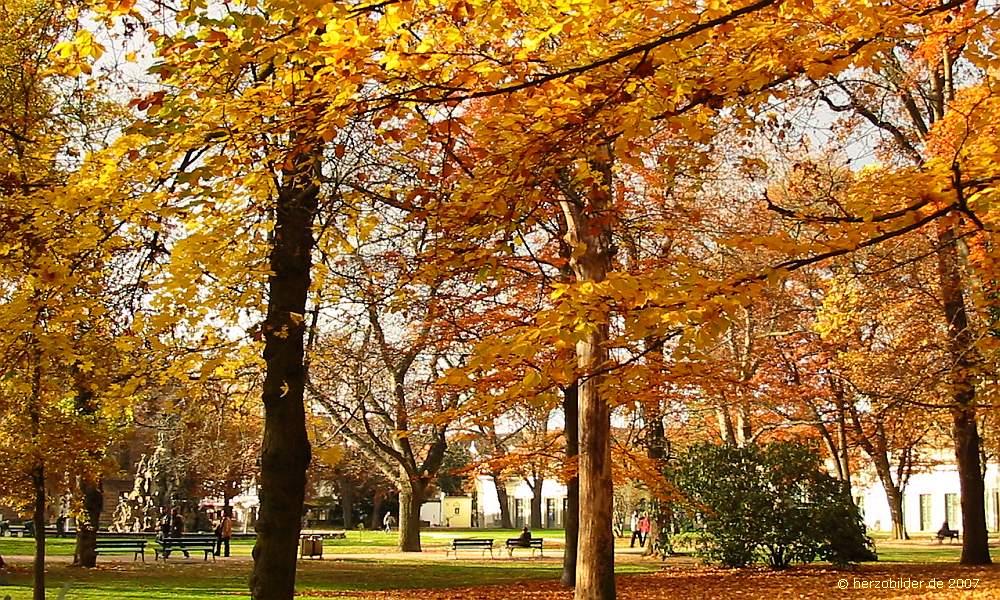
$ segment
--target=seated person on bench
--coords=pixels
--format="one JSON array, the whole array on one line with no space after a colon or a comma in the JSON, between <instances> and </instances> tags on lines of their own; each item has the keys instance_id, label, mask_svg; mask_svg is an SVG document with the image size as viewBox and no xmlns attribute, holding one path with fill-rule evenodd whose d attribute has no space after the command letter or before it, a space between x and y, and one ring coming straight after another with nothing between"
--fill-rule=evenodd
<instances>
[{"instance_id":1,"label":"seated person on bench","mask_svg":"<svg viewBox=\"0 0 1000 600\"><path fill-rule=\"evenodd\" d=\"M519 536L518 541L519 545L526 547L530 547L530 541L532 538L529 528L525 526L522 531L521 535Z\"/></svg>"},{"instance_id":2,"label":"seated person on bench","mask_svg":"<svg viewBox=\"0 0 1000 600\"><path fill-rule=\"evenodd\" d=\"M937 538L942 541L945 538L957 538L959 531L950 529L947 519L943 524L941 528L937 533Z\"/></svg>"}]
</instances>

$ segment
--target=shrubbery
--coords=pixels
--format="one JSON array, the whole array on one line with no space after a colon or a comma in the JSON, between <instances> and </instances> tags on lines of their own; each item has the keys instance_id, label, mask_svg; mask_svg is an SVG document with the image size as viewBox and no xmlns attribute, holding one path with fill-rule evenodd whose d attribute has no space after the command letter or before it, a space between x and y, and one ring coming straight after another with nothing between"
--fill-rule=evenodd
<instances>
[{"instance_id":1,"label":"shrubbery","mask_svg":"<svg viewBox=\"0 0 1000 600\"><path fill-rule=\"evenodd\" d=\"M782 442L763 446L751 445L740 447L703 444L692 447L669 469L668 475L688 500L690 510L699 514L699 521L704 535L698 537L698 552L708 559L735 567L763 561L775 568L783 568L793 563L807 563L820 558L839 565L876 559L871 539L866 535L863 521L844 484L823 471L818 453L802 443Z\"/></svg>"}]
</instances>

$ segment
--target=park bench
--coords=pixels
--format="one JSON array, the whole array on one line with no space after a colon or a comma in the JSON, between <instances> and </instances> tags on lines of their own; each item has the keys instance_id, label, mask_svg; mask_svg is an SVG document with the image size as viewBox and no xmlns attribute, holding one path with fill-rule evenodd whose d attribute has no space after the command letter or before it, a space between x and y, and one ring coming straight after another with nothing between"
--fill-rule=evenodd
<instances>
[{"instance_id":1,"label":"park bench","mask_svg":"<svg viewBox=\"0 0 1000 600\"><path fill-rule=\"evenodd\" d=\"M9 524L6 529L9 536L14 537L20 536L23 537L27 537L27 528L23 525L19 525Z\"/></svg>"},{"instance_id":2,"label":"park bench","mask_svg":"<svg viewBox=\"0 0 1000 600\"><path fill-rule=\"evenodd\" d=\"M155 550L155 559L158 560L161 554L165 561L173 551L183 551L186 555L191 552L203 552L206 562L210 554L214 559L215 555L216 539L214 535L195 534L178 537L170 537L160 538L156 541L158 546Z\"/></svg>"},{"instance_id":3,"label":"park bench","mask_svg":"<svg viewBox=\"0 0 1000 600\"><path fill-rule=\"evenodd\" d=\"M451 545L451 549L446 551L446 556L450 553L454 552L456 560L458 557L458 550L471 549L469 550L477 549L481 550L483 556L488 551L492 559L493 557L493 539L479 538L461 538L459 539L453 539Z\"/></svg>"},{"instance_id":4,"label":"park bench","mask_svg":"<svg viewBox=\"0 0 1000 600\"><path fill-rule=\"evenodd\" d=\"M959 531L955 530L941 530L936 533L936 538L940 545L946 537L950 540L958 541L960 537Z\"/></svg>"},{"instance_id":5,"label":"park bench","mask_svg":"<svg viewBox=\"0 0 1000 600\"><path fill-rule=\"evenodd\" d=\"M133 553L133 561L141 555L143 563L145 559L144 552L147 541L143 539L107 539L98 537L96 541L96 547L95 552L98 554L112 554Z\"/></svg>"},{"instance_id":6,"label":"park bench","mask_svg":"<svg viewBox=\"0 0 1000 600\"><path fill-rule=\"evenodd\" d=\"M533 557L536 551L538 552L540 556L543 556L543 538L532 538L526 541L519 538L506 539L506 547L508 551L508 556L512 557L514 550L520 548L530 549Z\"/></svg>"}]
</instances>

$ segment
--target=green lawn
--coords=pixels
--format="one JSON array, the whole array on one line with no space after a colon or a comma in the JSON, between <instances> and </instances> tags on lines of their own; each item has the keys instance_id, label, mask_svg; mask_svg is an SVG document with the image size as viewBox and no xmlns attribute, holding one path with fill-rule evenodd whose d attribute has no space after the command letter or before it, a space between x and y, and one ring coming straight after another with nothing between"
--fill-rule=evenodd
<instances>
[{"instance_id":1,"label":"green lawn","mask_svg":"<svg viewBox=\"0 0 1000 600\"><path fill-rule=\"evenodd\" d=\"M453 561L334 559L319 561L302 561L299 566L298 589L307 595L313 591L340 592L394 589L440 588L509 583L558 578L561 566L557 561L464 559ZM246 586L250 565L248 561L222 561L206 564L199 561L178 561L170 563L108 563L94 570L83 570L55 564L49 570L49 598L58 598L61 590L66 589L66 599L95 600L130 599L173 600L208 600L221 595L247 599ZM0 595L7 594L14 600L27 600L31 597L30 574L27 569L19 569L0 590ZM621 565L617 571L624 573L648 572L657 568L652 565Z\"/></svg>"},{"instance_id":2,"label":"green lawn","mask_svg":"<svg viewBox=\"0 0 1000 600\"><path fill-rule=\"evenodd\" d=\"M326 560L302 560L299 566L298 589L307 597L310 593L457 587L557 579L561 565L555 560L508 559L482 560L475 555L452 561L404 558L338 559L337 554L393 552L396 542L396 534L354 531L344 540L325 540ZM249 560L206 562L197 559L138 563L132 562L128 557L100 558L97 570L74 569L62 561L54 561L48 568L49 598L58 598L86 600L138 599L163 600L206 600L220 596L247 598L246 584L251 566ZM930 540L919 539L906 542L878 540L880 561L884 563L936 564L957 564L960 552L960 545L939 545ZM425 550L443 549L454 537L491 537L499 541L515 534L509 530L432 530L421 533ZM26 600L30 598L30 572L26 563L21 563L0 588L0 600ZM34 539L0 538L0 552L8 556L31 554ZM51 555L72 555L73 539L48 539L48 550ZM619 564L618 571L624 573L654 571L661 566L655 561ZM233 544L233 555L248 556L252 547L252 540L239 540ZM538 531L535 536L552 540L554 547L561 541L562 531ZM696 564L692 558L676 558L667 561L667 565ZM628 538L618 539L617 546L627 546Z\"/></svg>"},{"instance_id":3,"label":"green lawn","mask_svg":"<svg viewBox=\"0 0 1000 600\"><path fill-rule=\"evenodd\" d=\"M348 531L346 539L340 540L330 539L324 540L324 553L329 554L349 554L391 552L396 550L399 534L379 531ZM422 547L426 549L445 549L449 544L451 539L458 537L490 537L495 539L497 544L502 545L504 539L518 536L520 531L497 529L435 529L421 532ZM32 555L34 551L34 538L0 537L0 555L5 556ZM47 554L51 556L73 556L75 541L71 538L57 538L49 537L46 541ZM538 530L532 535L545 539L547 545L560 546L565 532L561 530ZM232 554L240 556L249 556L254 542L251 538L232 541ZM151 540L148 549L154 547Z\"/></svg>"},{"instance_id":4,"label":"green lawn","mask_svg":"<svg viewBox=\"0 0 1000 600\"><path fill-rule=\"evenodd\" d=\"M877 549L880 562L921 563L958 563L961 552L961 545L956 543L939 545L935 542L927 540L913 540L906 542L893 542L887 541L877 542ZM995 558L1000 558L1000 553L994 548L993 553Z\"/></svg>"}]
</instances>

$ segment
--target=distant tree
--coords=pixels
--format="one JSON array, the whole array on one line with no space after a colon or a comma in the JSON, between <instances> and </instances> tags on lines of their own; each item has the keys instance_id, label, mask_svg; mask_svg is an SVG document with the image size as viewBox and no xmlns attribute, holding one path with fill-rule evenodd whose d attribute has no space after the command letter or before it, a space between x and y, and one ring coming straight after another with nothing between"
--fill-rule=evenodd
<instances>
[{"instance_id":1,"label":"distant tree","mask_svg":"<svg viewBox=\"0 0 1000 600\"><path fill-rule=\"evenodd\" d=\"M451 440L445 453L436 483L439 490L448 495L461 495L469 490L471 480L472 456L466 443Z\"/></svg>"}]
</instances>

